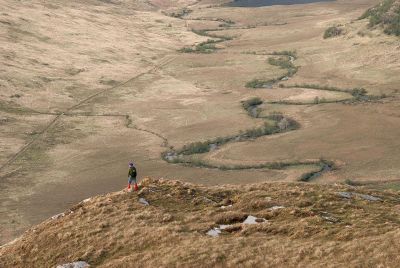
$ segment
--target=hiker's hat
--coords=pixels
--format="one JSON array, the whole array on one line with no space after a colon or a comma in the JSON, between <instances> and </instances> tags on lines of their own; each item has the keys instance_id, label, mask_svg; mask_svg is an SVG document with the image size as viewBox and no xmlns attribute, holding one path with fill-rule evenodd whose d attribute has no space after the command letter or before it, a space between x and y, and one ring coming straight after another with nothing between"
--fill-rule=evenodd
<instances>
[{"instance_id":1,"label":"hiker's hat","mask_svg":"<svg viewBox=\"0 0 400 268\"><path fill-rule=\"evenodd\" d=\"M134 163L133 162L129 162L129 167L133 167L134 165Z\"/></svg>"}]
</instances>

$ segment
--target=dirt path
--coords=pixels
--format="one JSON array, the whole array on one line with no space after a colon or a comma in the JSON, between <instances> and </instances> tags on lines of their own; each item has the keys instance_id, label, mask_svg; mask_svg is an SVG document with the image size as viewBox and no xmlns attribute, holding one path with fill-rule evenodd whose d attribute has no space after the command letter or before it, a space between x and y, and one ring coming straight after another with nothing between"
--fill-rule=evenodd
<instances>
[{"instance_id":1,"label":"dirt path","mask_svg":"<svg viewBox=\"0 0 400 268\"><path fill-rule=\"evenodd\" d=\"M55 115L55 117L31 140L26 144L8 160L0 167L0 172L10 165L29 149L32 145L47 133L51 127L55 125L61 118L63 116L68 116L72 112L82 105L87 103L99 96L106 93L121 87L127 84L136 80L144 75L154 72L158 70L172 61L177 57L173 55L167 55L162 58L158 64L151 68L134 76L127 80L119 84L109 88L104 89L87 97L76 104L68 108L64 111L57 114L42 112L36 112L39 114L44 114ZM157 136L164 140L164 143L167 144L166 138L157 133L136 127L135 129L149 133ZM125 115L113 115L116 116L127 116Z\"/></svg>"}]
</instances>

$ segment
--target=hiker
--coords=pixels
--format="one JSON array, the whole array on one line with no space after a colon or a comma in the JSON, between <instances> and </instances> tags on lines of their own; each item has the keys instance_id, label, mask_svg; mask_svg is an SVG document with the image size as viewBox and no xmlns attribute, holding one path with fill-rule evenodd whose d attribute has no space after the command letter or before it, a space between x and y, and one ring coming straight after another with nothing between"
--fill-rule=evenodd
<instances>
[{"instance_id":1,"label":"hiker","mask_svg":"<svg viewBox=\"0 0 400 268\"><path fill-rule=\"evenodd\" d=\"M136 180L137 175L137 171L135 166L134 163L130 162L129 164L128 181L128 191L132 190L131 189L131 184L134 184L134 190L137 191L138 191L137 178Z\"/></svg>"}]
</instances>

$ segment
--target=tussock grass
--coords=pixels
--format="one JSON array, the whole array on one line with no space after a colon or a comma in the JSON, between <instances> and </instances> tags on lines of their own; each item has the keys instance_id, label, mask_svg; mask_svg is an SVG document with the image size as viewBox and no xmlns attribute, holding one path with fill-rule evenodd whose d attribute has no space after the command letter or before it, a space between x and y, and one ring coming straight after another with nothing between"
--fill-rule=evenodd
<instances>
[{"instance_id":1,"label":"tussock grass","mask_svg":"<svg viewBox=\"0 0 400 268\"><path fill-rule=\"evenodd\" d=\"M24 233L22 238L0 249L0 267L51 267L81 259L96 267L123 267L133 264L143 267L178 266L184 264L193 268L200 263L206 267L264 266L267 259L277 267L298 266L306 267L339 266L346 262L351 267L385 266L391 267L400 261L398 241L400 237L398 214L398 192L372 190L365 187L351 187L343 184L327 185L296 183L266 183L235 186L202 187L177 181L146 179L140 182L140 191L135 193L117 192L94 197L87 201L76 204L66 211L64 216L57 219L49 219ZM359 198L345 199L337 194L346 191L382 197L383 202L371 202ZM205 232L220 224L232 224L217 237L209 237ZM267 222L248 225L242 223L247 215L267 219ZM137 201L142 197L151 204L146 207ZM221 209L230 200L233 207ZM271 210L271 205L284 206L280 209Z\"/></svg>"},{"instance_id":2,"label":"tussock grass","mask_svg":"<svg viewBox=\"0 0 400 268\"><path fill-rule=\"evenodd\" d=\"M186 8L182 8L184 9L179 10L169 13L163 12L165 15L176 18L180 18L181 19L186 16L193 12L193 10Z\"/></svg>"},{"instance_id":3,"label":"tussock grass","mask_svg":"<svg viewBox=\"0 0 400 268\"><path fill-rule=\"evenodd\" d=\"M343 29L337 26L332 26L328 28L327 28L324 33L323 38L326 39L338 36L342 34L343 33Z\"/></svg>"},{"instance_id":4,"label":"tussock grass","mask_svg":"<svg viewBox=\"0 0 400 268\"><path fill-rule=\"evenodd\" d=\"M275 51L270 54L273 55L278 55L285 56L294 57L292 58L297 59L297 52L294 50L284 50L282 51Z\"/></svg>"},{"instance_id":5,"label":"tussock grass","mask_svg":"<svg viewBox=\"0 0 400 268\"><path fill-rule=\"evenodd\" d=\"M400 0L383 0L381 3L374 7L367 10L359 19L369 19L369 27L379 26L378 25L382 26L386 34L400 36Z\"/></svg>"}]
</instances>

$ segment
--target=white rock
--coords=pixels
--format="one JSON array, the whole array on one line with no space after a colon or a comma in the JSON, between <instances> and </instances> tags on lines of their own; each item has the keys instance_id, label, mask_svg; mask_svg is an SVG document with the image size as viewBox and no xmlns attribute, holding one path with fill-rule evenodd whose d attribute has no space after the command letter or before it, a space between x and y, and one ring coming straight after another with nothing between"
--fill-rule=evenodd
<instances>
[{"instance_id":1,"label":"white rock","mask_svg":"<svg viewBox=\"0 0 400 268\"><path fill-rule=\"evenodd\" d=\"M75 262L59 265L55 267L57 268L85 268L90 266L89 264L83 261L77 261L79 262Z\"/></svg>"},{"instance_id":2,"label":"white rock","mask_svg":"<svg viewBox=\"0 0 400 268\"><path fill-rule=\"evenodd\" d=\"M273 207L269 208L269 210L274 210L286 208L283 206L271 206Z\"/></svg>"},{"instance_id":3,"label":"white rock","mask_svg":"<svg viewBox=\"0 0 400 268\"><path fill-rule=\"evenodd\" d=\"M62 213L55 215L50 218L53 219L53 220L61 218L65 216L65 213Z\"/></svg>"},{"instance_id":4,"label":"white rock","mask_svg":"<svg viewBox=\"0 0 400 268\"><path fill-rule=\"evenodd\" d=\"M214 237L218 237L221 232L222 231L218 228L214 228L210 230L207 232L207 235Z\"/></svg>"},{"instance_id":5,"label":"white rock","mask_svg":"<svg viewBox=\"0 0 400 268\"><path fill-rule=\"evenodd\" d=\"M261 218L257 218L253 216L249 215L245 220L243 223L244 224L256 224L260 222L261 220L261 222L265 222L266 220ZM259 222L256 221L258 220Z\"/></svg>"},{"instance_id":6,"label":"white rock","mask_svg":"<svg viewBox=\"0 0 400 268\"><path fill-rule=\"evenodd\" d=\"M142 198L139 198L139 203L144 204L142 205L148 206L149 204L149 203L146 199Z\"/></svg>"}]
</instances>

